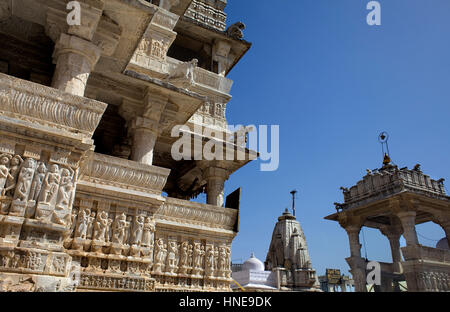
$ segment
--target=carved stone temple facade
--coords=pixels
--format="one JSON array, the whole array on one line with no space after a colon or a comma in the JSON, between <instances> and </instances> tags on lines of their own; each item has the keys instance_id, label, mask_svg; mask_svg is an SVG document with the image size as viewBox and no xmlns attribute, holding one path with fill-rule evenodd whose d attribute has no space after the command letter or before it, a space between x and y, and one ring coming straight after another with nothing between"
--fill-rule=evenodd
<instances>
[{"instance_id":1,"label":"carved stone temple facade","mask_svg":"<svg viewBox=\"0 0 450 312\"><path fill-rule=\"evenodd\" d=\"M450 198L445 192L443 179L437 180L432 179L421 171L420 165L416 165L414 169L400 168L390 163L389 157L385 157L383 167L374 171L369 170L366 176L355 185L350 188L342 188L344 196L344 204L336 204L337 213L327 216L326 219L336 221L345 229L348 235L350 246L350 257L346 259L354 279L355 291L362 292L367 291L366 279L367 269L366 259L361 257L361 247L359 235L363 226L378 229L389 240L392 257L392 263L380 263L381 273L381 285L377 286L376 291L383 291L387 292L400 291L400 283L406 281L408 291L450 291L450 253L448 249L433 248L421 245L418 240L416 225L428 222L433 222L442 227L449 241L450 235ZM401 235L406 239L406 246L401 248L399 240Z\"/></svg>"},{"instance_id":2,"label":"carved stone temple facade","mask_svg":"<svg viewBox=\"0 0 450 312\"><path fill-rule=\"evenodd\" d=\"M229 291L231 282L230 245L238 230L239 205L224 208L224 184L231 174L256 157L255 153L233 142L227 128L225 112L233 82L225 77L251 47L242 38L243 23L237 23L226 29L225 0L79 0L81 25L70 25L67 21L67 0L0 0L0 291ZM204 146L209 139L200 128L228 134L224 142L235 152L244 151L246 160L210 161L196 159L177 161L171 156L171 147L178 138L170 135L175 125L187 125ZM207 193L207 204L188 201L201 193Z\"/></svg>"},{"instance_id":3,"label":"carved stone temple facade","mask_svg":"<svg viewBox=\"0 0 450 312\"><path fill-rule=\"evenodd\" d=\"M320 291L320 285L315 270L313 269L304 233L300 224L294 216L287 210L279 217L274 229L270 245L265 262L265 267L266 271L271 271L275 273L275 280L278 282L276 288L282 291Z\"/></svg>"}]
</instances>

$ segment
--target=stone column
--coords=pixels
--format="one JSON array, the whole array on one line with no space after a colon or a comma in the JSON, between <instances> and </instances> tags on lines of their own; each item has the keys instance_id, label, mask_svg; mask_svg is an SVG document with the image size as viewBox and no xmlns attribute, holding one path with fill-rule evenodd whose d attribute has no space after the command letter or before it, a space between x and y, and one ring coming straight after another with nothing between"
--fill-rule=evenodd
<instances>
[{"instance_id":1,"label":"stone column","mask_svg":"<svg viewBox=\"0 0 450 312\"><path fill-rule=\"evenodd\" d=\"M397 213L397 215L401 222L404 231L403 235L405 238L407 246L419 245L418 244L418 240L415 225L416 212L414 211L404 211Z\"/></svg>"},{"instance_id":2,"label":"stone column","mask_svg":"<svg viewBox=\"0 0 450 312\"><path fill-rule=\"evenodd\" d=\"M224 186L225 182L228 178L228 174L226 169L219 168L215 167L210 167L206 169L207 191L207 204L222 207L224 204Z\"/></svg>"},{"instance_id":3,"label":"stone column","mask_svg":"<svg viewBox=\"0 0 450 312\"><path fill-rule=\"evenodd\" d=\"M361 257L361 246L359 238L359 234L361 229L361 227L356 225L352 225L345 228L345 229L348 235L349 240L351 257Z\"/></svg>"},{"instance_id":4,"label":"stone column","mask_svg":"<svg viewBox=\"0 0 450 312\"><path fill-rule=\"evenodd\" d=\"M351 257L347 258L346 260L349 265L351 269L350 271L353 277L355 285L355 291L360 292L366 292L366 278L365 267L366 263L361 257L361 246L359 238L359 234L361 229L361 225L350 225L346 227L345 226L349 239Z\"/></svg>"},{"instance_id":5,"label":"stone column","mask_svg":"<svg viewBox=\"0 0 450 312\"><path fill-rule=\"evenodd\" d=\"M401 260L402 262L401 255L400 246L400 242L399 242L401 234L402 234L400 229L396 228L386 228L384 229L380 229L381 233L387 237L389 241L391 250L392 259L394 267L394 272L398 273L402 273Z\"/></svg>"},{"instance_id":6,"label":"stone column","mask_svg":"<svg viewBox=\"0 0 450 312\"><path fill-rule=\"evenodd\" d=\"M79 96L83 96L85 91L87 81L91 72L100 58L101 53L101 49L91 42L80 38L76 36L69 35L62 33L55 47L53 58L56 65L55 71L52 83L52 87Z\"/></svg>"},{"instance_id":7,"label":"stone column","mask_svg":"<svg viewBox=\"0 0 450 312\"><path fill-rule=\"evenodd\" d=\"M137 117L134 123L133 137L132 156L131 154L132 160L145 164L149 165L153 165L153 156L155 144L158 136L158 132L157 127L153 121L142 117Z\"/></svg>"}]
</instances>

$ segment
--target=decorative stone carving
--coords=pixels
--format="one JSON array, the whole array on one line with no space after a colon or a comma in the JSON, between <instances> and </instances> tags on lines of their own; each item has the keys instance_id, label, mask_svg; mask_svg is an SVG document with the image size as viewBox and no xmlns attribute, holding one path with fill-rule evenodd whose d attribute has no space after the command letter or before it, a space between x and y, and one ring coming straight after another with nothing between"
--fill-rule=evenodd
<instances>
[{"instance_id":1,"label":"decorative stone carving","mask_svg":"<svg viewBox=\"0 0 450 312\"><path fill-rule=\"evenodd\" d=\"M31 187L31 189L29 197L30 199L37 202L39 197L44 180L47 170L46 166L44 162L39 162L38 166L37 167Z\"/></svg>"},{"instance_id":2,"label":"decorative stone carving","mask_svg":"<svg viewBox=\"0 0 450 312\"><path fill-rule=\"evenodd\" d=\"M156 241L155 248L155 257L153 269L154 273L161 273L163 269L167 255L167 249L163 239L161 238Z\"/></svg>"},{"instance_id":3,"label":"decorative stone carving","mask_svg":"<svg viewBox=\"0 0 450 312\"><path fill-rule=\"evenodd\" d=\"M239 40L243 38L244 36L243 31L246 27L244 23L240 22L237 22L229 27L226 32L228 36L232 37L233 39L237 39Z\"/></svg>"},{"instance_id":4,"label":"decorative stone carving","mask_svg":"<svg viewBox=\"0 0 450 312\"><path fill-rule=\"evenodd\" d=\"M5 195L11 197L14 195L16 185L19 172L20 172L20 167L23 161L23 160L19 155L15 155L15 156L11 158L10 163L8 176L6 181L5 190Z\"/></svg>"},{"instance_id":5,"label":"decorative stone carving","mask_svg":"<svg viewBox=\"0 0 450 312\"><path fill-rule=\"evenodd\" d=\"M87 138L91 137L99 122L101 117L105 110L107 105L90 99L77 97L54 89L30 82L21 80L4 74L0 74L0 111L5 115L24 121L30 121L47 128L53 128L69 133L73 133L75 129Z\"/></svg>"},{"instance_id":6,"label":"decorative stone carving","mask_svg":"<svg viewBox=\"0 0 450 312\"><path fill-rule=\"evenodd\" d=\"M176 275L175 271L177 270L178 266L177 262L178 252L178 245L176 241L170 241L168 244L167 263L167 273L172 275Z\"/></svg>"},{"instance_id":7,"label":"decorative stone carving","mask_svg":"<svg viewBox=\"0 0 450 312\"><path fill-rule=\"evenodd\" d=\"M143 192L160 193L167 180L170 170L138 163L136 162L95 153L90 155L89 160L82 166L80 177L81 183L86 182L115 187L121 187L128 190L131 189Z\"/></svg>"},{"instance_id":8,"label":"decorative stone carving","mask_svg":"<svg viewBox=\"0 0 450 312\"><path fill-rule=\"evenodd\" d=\"M144 228L145 224L145 220L144 216L140 215L135 217L133 226L133 230L131 238L131 244L138 246L140 246L142 242Z\"/></svg>"},{"instance_id":9,"label":"decorative stone carving","mask_svg":"<svg viewBox=\"0 0 450 312\"><path fill-rule=\"evenodd\" d=\"M106 242L107 240L107 233L109 221L108 217L108 213L106 211L102 211L97 214L96 220L94 224L93 240L95 240L101 242Z\"/></svg>"},{"instance_id":10,"label":"decorative stone carving","mask_svg":"<svg viewBox=\"0 0 450 312\"><path fill-rule=\"evenodd\" d=\"M178 86L186 89L192 86L195 82L195 70L198 65L198 60L196 59L191 60L191 61L178 64L169 75L167 80L174 84Z\"/></svg>"},{"instance_id":11,"label":"decorative stone carving","mask_svg":"<svg viewBox=\"0 0 450 312\"><path fill-rule=\"evenodd\" d=\"M75 234L75 238L85 239L87 238L87 234L89 219L89 210L83 209L79 214L77 218L77 222L78 222Z\"/></svg>"},{"instance_id":12,"label":"decorative stone carving","mask_svg":"<svg viewBox=\"0 0 450 312\"><path fill-rule=\"evenodd\" d=\"M154 243L155 221L152 218L148 217L145 220L145 222L143 230L141 245L144 247L153 247Z\"/></svg>"},{"instance_id":13,"label":"decorative stone carving","mask_svg":"<svg viewBox=\"0 0 450 312\"><path fill-rule=\"evenodd\" d=\"M117 215L112 226L112 231L113 229L112 236L112 242L120 245L125 244L125 239L127 234L127 230L129 226L129 224L127 221L125 212L121 214Z\"/></svg>"}]
</instances>

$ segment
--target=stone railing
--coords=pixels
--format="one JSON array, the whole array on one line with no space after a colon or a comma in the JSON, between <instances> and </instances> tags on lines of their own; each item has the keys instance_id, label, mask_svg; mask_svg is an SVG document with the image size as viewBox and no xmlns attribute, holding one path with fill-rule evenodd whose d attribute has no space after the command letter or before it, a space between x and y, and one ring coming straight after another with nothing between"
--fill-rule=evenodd
<instances>
[{"instance_id":1,"label":"stone railing","mask_svg":"<svg viewBox=\"0 0 450 312\"><path fill-rule=\"evenodd\" d=\"M369 173L360 181L349 189L344 188L343 190L345 205L351 204L355 202L376 200L379 196L385 196L395 194L404 191L410 191L428 194L432 196L446 196L442 179L438 181L432 179L428 176L417 170L410 170L406 168L399 169L394 166L387 168L374 171Z\"/></svg>"},{"instance_id":2,"label":"stone railing","mask_svg":"<svg viewBox=\"0 0 450 312\"><path fill-rule=\"evenodd\" d=\"M95 153L91 153L81 169L80 176L81 183L84 181L104 185L111 186L127 190L134 190L146 193L152 193L160 195L166 183L170 170L168 169L142 164L137 162Z\"/></svg>"},{"instance_id":3,"label":"stone railing","mask_svg":"<svg viewBox=\"0 0 450 312\"><path fill-rule=\"evenodd\" d=\"M31 82L12 77L4 74L0 74L0 111L3 116L31 123L46 128L51 128L68 132L90 138L95 130L107 106L106 104L93 100L82 97L75 96L55 89Z\"/></svg>"},{"instance_id":4,"label":"stone railing","mask_svg":"<svg viewBox=\"0 0 450 312\"><path fill-rule=\"evenodd\" d=\"M193 75L193 83L198 86L205 88L211 89L218 92L229 95L233 84L233 81L227 78L212 72L199 67L195 67ZM178 66L184 62L167 56L168 69L169 73L175 72Z\"/></svg>"},{"instance_id":5,"label":"stone railing","mask_svg":"<svg viewBox=\"0 0 450 312\"><path fill-rule=\"evenodd\" d=\"M448 250L434 248L425 246L418 245L416 246L408 246L401 248L403 256L406 261L411 260L421 259L422 260L443 263L450 264L450 251Z\"/></svg>"},{"instance_id":6,"label":"stone railing","mask_svg":"<svg viewBox=\"0 0 450 312\"><path fill-rule=\"evenodd\" d=\"M181 224L189 224L212 228L218 228L233 232L238 215L238 211L233 209L224 208L193 202L171 198L167 198L165 203L155 212L158 219L177 222Z\"/></svg>"},{"instance_id":7,"label":"stone railing","mask_svg":"<svg viewBox=\"0 0 450 312\"><path fill-rule=\"evenodd\" d=\"M229 94L231 90L232 84L233 86L233 81L214 73L199 67L197 67L194 72L194 79L195 83L211 88L218 91L222 93Z\"/></svg>"},{"instance_id":8,"label":"stone railing","mask_svg":"<svg viewBox=\"0 0 450 312\"><path fill-rule=\"evenodd\" d=\"M215 8L201 1L193 0L190 6L186 12L184 16L191 18L200 23L213 28L220 31L224 31L226 28L226 21L227 15L223 10ZM219 1L223 3L223 7L226 3L226 1Z\"/></svg>"}]
</instances>

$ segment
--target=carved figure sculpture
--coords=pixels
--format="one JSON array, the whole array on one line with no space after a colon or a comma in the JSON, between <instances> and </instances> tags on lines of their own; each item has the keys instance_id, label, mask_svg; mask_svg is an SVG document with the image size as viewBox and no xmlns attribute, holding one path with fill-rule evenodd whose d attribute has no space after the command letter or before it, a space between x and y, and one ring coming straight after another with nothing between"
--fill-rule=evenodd
<instances>
[{"instance_id":1,"label":"carved figure sculpture","mask_svg":"<svg viewBox=\"0 0 450 312\"><path fill-rule=\"evenodd\" d=\"M31 158L27 158L24 163L20 171L17 182L14 195L14 199L18 201L27 202L30 191L36 165L36 161Z\"/></svg>"},{"instance_id":2,"label":"carved figure sculpture","mask_svg":"<svg viewBox=\"0 0 450 312\"><path fill-rule=\"evenodd\" d=\"M75 238L86 239L88 223L88 215L89 211L87 211L84 209L83 209L78 216L78 224L75 235Z\"/></svg>"},{"instance_id":3,"label":"carved figure sculpture","mask_svg":"<svg viewBox=\"0 0 450 312\"><path fill-rule=\"evenodd\" d=\"M154 242L153 243L154 239L155 225L153 221L150 217L147 217L145 221L143 232L141 245L145 247L148 247L153 246Z\"/></svg>"},{"instance_id":4,"label":"carved figure sculpture","mask_svg":"<svg viewBox=\"0 0 450 312\"><path fill-rule=\"evenodd\" d=\"M47 169L45 163L41 162L40 161L35 172L29 196L30 201L31 200L37 201L40 193Z\"/></svg>"},{"instance_id":5,"label":"carved figure sculpture","mask_svg":"<svg viewBox=\"0 0 450 312\"><path fill-rule=\"evenodd\" d=\"M22 165L23 160L19 155L15 155L10 161L10 165L9 172L6 182L5 191L5 195L8 196L13 197L16 185L17 179L20 169L21 163Z\"/></svg>"},{"instance_id":6,"label":"carved figure sculpture","mask_svg":"<svg viewBox=\"0 0 450 312\"><path fill-rule=\"evenodd\" d=\"M168 270L169 274L175 274L175 271L177 267L177 263L178 247L176 242L174 241L172 241L169 243L168 250L167 260L168 264Z\"/></svg>"},{"instance_id":7,"label":"carved figure sculpture","mask_svg":"<svg viewBox=\"0 0 450 312\"><path fill-rule=\"evenodd\" d=\"M187 267L188 263L188 247L189 245L187 241L183 241L185 242L182 242L180 250L180 259L179 264L180 268L182 268Z\"/></svg>"},{"instance_id":8,"label":"carved figure sculpture","mask_svg":"<svg viewBox=\"0 0 450 312\"><path fill-rule=\"evenodd\" d=\"M53 204L53 203L56 199L57 194L59 186L60 180L61 179L58 165L54 164L50 166L50 170L47 173L44 179L43 187L39 201L43 203L49 204Z\"/></svg>"},{"instance_id":9,"label":"carved figure sculpture","mask_svg":"<svg viewBox=\"0 0 450 312\"><path fill-rule=\"evenodd\" d=\"M74 173L73 169L69 168L64 168L61 170L60 185L58 191L56 206L60 208L61 209L68 209L72 199L74 187Z\"/></svg>"},{"instance_id":10,"label":"carved figure sculpture","mask_svg":"<svg viewBox=\"0 0 450 312\"><path fill-rule=\"evenodd\" d=\"M88 238L92 238L93 232L94 224L96 217L96 216L95 212L91 212L90 216L88 216L87 232L86 237Z\"/></svg>"},{"instance_id":11,"label":"carved figure sculpture","mask_svg":"<svg viewBox=\"0 0 450 312\"><path fill-rule=\"evenodd\" d=\"M229 27L226 31L227 35L235 39L242 39L244 36L243 31L246 27L244 23L240 22L237 22Z\"/></svg>"},{"instance_id":12,"label":"carved figure sculpture","mask_svg":"<svg viewBox=\"0 0 450 312\"><path fill-rule=\"evenodd\" d=\"M118 244L124 244L124 242L126 235L127 224L126 217L125 213L124 213L117 215L112 226L113 227L113 231L112 242Z\"/></svg>"},{"instance_id":13,"label":"carved figure sculpture","mask_svg":"<svg viewBox=\"0 0 450 312\"><path fill-rule=\"evenodd\" d=\"M198 60L196 59L192 59L191 61L178 64L174 71L169 75L168 79L171 80L181 80L186 81L188 85L192 85L195 81L194 76L195 69L198 65Z\"/></svg>"},{"instance_id":14,"label":"carved figure sculpture","mask_svg":"<svg viewBox=\"0 0 450 312\"><path fill-rule=\"evenodd\" d=\"M155 272L161 272L162 265L164 264L166 257L167 250L165 247L164 241L161 238L157 240L155 248L156 251L155 256L154 267Z\"/></svg>"},{"instance_id":15,"label":"carved figure sculpture","mask_svg":"<svg viewBox=\"0 0 450 312\"><path fill-rule=\"evenodd\" d=\"M141 245L143 234L145 222L144 216L139 216L135 218L135 219L132 237L132 244L137 246Z\"/></svg>"},{"instance_id":16,"label":"carved figure sculpture","mask_svg":"<svg viewBox=\"0 0 450 312\"><path fill-rule=\"evenodd\" d=\"M0 154L0 196L5 196L6 189L5 188L6 183L9 176L9 167L8 167L11 157L11 156L6 154L2 154L1 156Z\"/></svg>"},{"instance_id":17,"label":"carved figure sculpture","mask_svg":"<svg viewBox=\"0 0 450 312\"><path fill-rule=\"evenodd\" d=\"M94 230L93 239L101 242L105 242L106 241L106 237L109 219L108 218L108 213L105 211L101 211L101 212L97 214L97 217L94 226Z\"/></svg>"}]
</instances>

